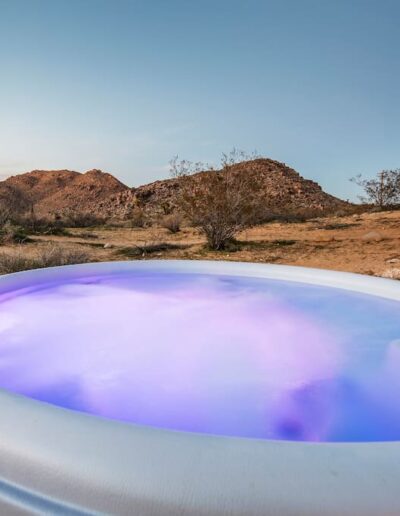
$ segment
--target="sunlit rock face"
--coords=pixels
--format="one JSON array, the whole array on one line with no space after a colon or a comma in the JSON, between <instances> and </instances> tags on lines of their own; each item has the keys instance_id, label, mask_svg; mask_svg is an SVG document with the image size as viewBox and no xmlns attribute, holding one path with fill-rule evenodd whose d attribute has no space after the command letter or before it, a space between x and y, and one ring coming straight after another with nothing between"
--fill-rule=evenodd
<instances>
[{"instance_id":1,"label":"sunlit rock face","mask_svg":"<svg viewBox=\"0 0 400 516\"><path fill-rule=\"evenodd\" d=\"M21 394L67 408L114 419L169 429L252 438L315 441L382 441L400 439L400 303L336 289L272 280L213 275L115 271L102 275L85 274L76 279L66 279L61 275L50 283L26 285L24 289L0 294L0 387Z\"/></svg>"}]
</instances>

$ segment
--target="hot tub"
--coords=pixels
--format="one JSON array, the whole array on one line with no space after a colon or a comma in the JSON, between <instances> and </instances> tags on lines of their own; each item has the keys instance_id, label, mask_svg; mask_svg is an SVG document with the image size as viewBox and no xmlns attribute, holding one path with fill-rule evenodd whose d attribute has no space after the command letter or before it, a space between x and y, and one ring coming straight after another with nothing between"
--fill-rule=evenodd
<instances>
[{"instance_id":1,"label":"hot tub","mask_svg":"<svg viewBox=\"0 0 400 516\"><path fill-rule=\"evenodd\" d=\"M79 265L26 272L0 277L0 513L169 515L400 515L400 286L398 282L352 274L283 266L218 262L144 261Z\"/></svg>"}]
</instances>

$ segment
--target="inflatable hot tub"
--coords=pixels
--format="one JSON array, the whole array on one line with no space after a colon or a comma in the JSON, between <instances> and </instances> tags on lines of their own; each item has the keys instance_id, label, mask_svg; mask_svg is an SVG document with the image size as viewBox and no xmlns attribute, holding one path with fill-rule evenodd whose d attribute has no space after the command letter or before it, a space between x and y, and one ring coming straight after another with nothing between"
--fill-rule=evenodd
<instances>
[{"instance_id":1,"label":"inflatable hot tub","mask_svg":"<svg viewBox=\"0 0 400 516\"><path fill-rule=\"evenodd\" d=\"M203 515L400 515L400 282L346 273L283 266L220 262L140 261L88 264L31 271L0 277L0 514L107 514L148 516Z\"/></svg>"}]
</instances>

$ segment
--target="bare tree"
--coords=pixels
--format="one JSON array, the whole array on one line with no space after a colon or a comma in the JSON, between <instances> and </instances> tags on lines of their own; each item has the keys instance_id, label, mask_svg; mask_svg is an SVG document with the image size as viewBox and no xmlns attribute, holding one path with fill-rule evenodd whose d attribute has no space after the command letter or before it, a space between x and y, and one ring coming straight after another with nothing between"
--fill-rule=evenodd
<instances>
[{"instance_id":1,"label":"bare tree","mask_svg":"<svg viewBox=\"0 0 400 516\"><path fill-rule=\"evenodd\" d=\"M369 202L381 208L383 208L400 203L400 169L393 170L384 170L378 173L375 178L369 179L363 179L361 173L349 181L353 182L364 189L365 195L359 196L360 200L363 202Z\"/></svg>"},{"instance_id":2,"label":"bare tree","mask_svg":"<svg viewBox=\"0 0 400 516\"><path fill-rule=\"evenodd\" d=\"M179 160L177 156L171 160L170 164L172 176L180 179L180 185L178 197L178 206L194 226L199 227L205 235L210 248L216 250L223 250L229 241L240 231L253 225L259 221L264 208L264 203L260 194L260 181L256 174L250 174L251 160L258 158L256 154L248 155L242 151L234 149L228 154L222 154L220 169L199 162L193 163L187 160ZM250 161L246 170L237 170L234 165L243 161Z\"/></svg>"}]
</instances>

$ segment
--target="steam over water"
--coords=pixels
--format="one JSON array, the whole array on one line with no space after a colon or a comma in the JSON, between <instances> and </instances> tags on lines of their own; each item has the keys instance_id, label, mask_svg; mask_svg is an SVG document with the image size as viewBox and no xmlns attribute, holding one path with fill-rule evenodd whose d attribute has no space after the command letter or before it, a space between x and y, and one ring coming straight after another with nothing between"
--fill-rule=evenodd
<instances>
[{"instance_id":1,"label":"steam over water","mask_svg":"<svg viewBox=\"0 0 400 516\"><path fill-rule=\"evenodd\" d=\"M120 420L170 429L255 438L315 441L353 441L400 440L400 303L336 289L273 280L194 274L124 272L66 280L29 286L22 290L0 295L0 387L63 407Z\"/></svg>"}]
</instances>

